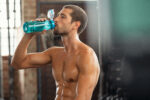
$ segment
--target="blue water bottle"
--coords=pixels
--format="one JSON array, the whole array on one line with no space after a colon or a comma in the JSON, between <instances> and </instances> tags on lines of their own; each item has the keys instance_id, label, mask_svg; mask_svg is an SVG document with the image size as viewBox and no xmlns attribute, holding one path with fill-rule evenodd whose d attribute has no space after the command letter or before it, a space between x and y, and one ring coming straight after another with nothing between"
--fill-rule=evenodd
<instances>
[{"instance_id":1,"label":"blue water bottle","mask_svg":"<svg viewBox=\"0 0 150 100\"><path fill-rule=\"evenodd\" d=\"M40 32L44 30L50 30L55 28L55 22L53 21L54 15L54 10L52 9L50 9L47 14L49 16L47 17L51 19L50 20L42 21L29 21L24 23L23 28L23 29L25 33Z\"/></svg>"}]
</instances>

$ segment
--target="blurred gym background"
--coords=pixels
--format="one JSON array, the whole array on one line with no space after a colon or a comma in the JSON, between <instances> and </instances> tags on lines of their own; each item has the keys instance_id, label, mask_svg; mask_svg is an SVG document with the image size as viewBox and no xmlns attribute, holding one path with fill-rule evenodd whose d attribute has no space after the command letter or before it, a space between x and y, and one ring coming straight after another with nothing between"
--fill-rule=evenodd
<instances>
[{"instance_id":1,"label":"blurred gym background","mask_svg":"<svg viewBox=\"0 0 150 100\"><path fill-rule=\"evenodd\" d=\"M54 100L55 94L56 89L54 80L52 76L52 71L50 65L44 65L40 68L36 69L14 70L10 64L12 58L16 47L24 34L22 28L23 23L39 17L46 17L48 9L54 9L56 14L61 10L62 6L68 4L75 4L80 6L87 12L89 20L88 25L85 31L80 35L80 39L85 43L92 47L95 51L99 59L101 69L101 73L99 81L94 91L93 95L92 100L150 100L150 45L150 0L0 0L0 100ZM52 36L52 31L48 31L47 34L36 37L32 40L27 52L39 52L44 50L50 47L55 45L62 46L59 36Z\"/></svg>"}]
</instances>

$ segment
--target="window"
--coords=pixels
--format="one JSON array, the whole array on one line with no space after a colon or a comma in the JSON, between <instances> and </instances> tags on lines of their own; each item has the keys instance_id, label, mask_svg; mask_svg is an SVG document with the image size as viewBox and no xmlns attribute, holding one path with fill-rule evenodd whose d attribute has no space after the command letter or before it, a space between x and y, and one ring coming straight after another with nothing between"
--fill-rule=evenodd
<instances>
[{"instance_id":1,"label":"window","mask_svg":"<svg viewBox=\"0 0 150 100\"><path fill-rule=\"evenodd\" d=\"M1 43L0 41L1 45L1 52L2 56L6 56L9 55L9 50L11 55L14 53L14 50L16 47L17 38L16 40L17 34L17 30L21 25L21 5L20 0L0 0L0 33L1 33L0 35L1 39L0 37ZM9 33L10 35L10 39L9 38ZM9 43L9 39L10 41Z\"/></svg>"}]
</instances>

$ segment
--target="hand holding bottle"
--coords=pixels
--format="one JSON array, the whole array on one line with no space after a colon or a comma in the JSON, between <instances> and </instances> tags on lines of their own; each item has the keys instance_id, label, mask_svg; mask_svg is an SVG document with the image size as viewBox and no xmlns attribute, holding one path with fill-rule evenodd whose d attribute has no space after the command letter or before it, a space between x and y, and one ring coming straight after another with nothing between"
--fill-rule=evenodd
<instances>
[{"instance_id":1,"label":"hand holding bottle","mask_svg":"<svg viewBox=\"0 0 150 100\"><path fill-rule=\"evenodd\" d=\"M29 33L37 32L41 32L45 30L50 30L55 28L55 22L53 20L54 14L54 10L52 9L51 8L48 12L48 17L51 19L49 20L46 18L38 18L38 19L27 22L24 23L23 28L24 32L28 34Z\"/></svg>"},{"instance_id":2,"label":"hand holding bottle","mask_svg":"<svg viewBox=\"0 0 150 100\"><path fill-rule=\"evenodd\" d=\"M55 22L52 20L45 20L45 18L41 18L39 19L34 20L36 21L31 21L24 23L23 28L25 33L39 32L43 32L41 31L46 30L54 29L55 25Z\"/></svg>"}]
</instances>

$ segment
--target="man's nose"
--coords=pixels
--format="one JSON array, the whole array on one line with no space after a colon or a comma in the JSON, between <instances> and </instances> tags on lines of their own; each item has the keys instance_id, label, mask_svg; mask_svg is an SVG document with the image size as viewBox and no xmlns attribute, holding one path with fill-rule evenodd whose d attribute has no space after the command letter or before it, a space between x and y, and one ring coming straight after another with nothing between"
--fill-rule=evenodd
<instances>
[{"instance_id":1,"label":"man's nose","mask_svg":"<svg viewBox=\"0 0 150 100\"><path fill-rule=\"evenodd\" d=\"M58 17L54 18L55 25L56 25L58 20L57 18Z\"/></svg>"}]
</instances>

